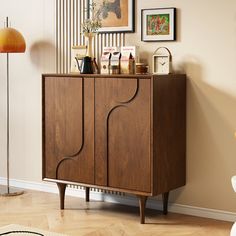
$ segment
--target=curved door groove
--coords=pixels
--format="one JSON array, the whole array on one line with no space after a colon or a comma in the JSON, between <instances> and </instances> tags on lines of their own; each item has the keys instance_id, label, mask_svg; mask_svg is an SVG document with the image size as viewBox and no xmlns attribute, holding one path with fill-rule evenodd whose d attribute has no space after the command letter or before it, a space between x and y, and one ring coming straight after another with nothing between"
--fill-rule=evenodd
<instances>
[{"instance_id":1,"label":"curved door groove","mask_svg":"<svg viewBox=\"0 0 236 236\"><path fill-rule=\"evenodd\" d=\"M128 189L147 192L151 191L150 168L150 80L119 79L99 78L95 83L95 99L96 103L95 118L96 127L95 142L96 157L95 170L95 183L101 185L106 185L110 187Z\"/></svg>"},{"instance_id":2,"label":"curved door groove","mask_svg":"<svg viewBox=\"0 0 236 236\"><path fill-rule=\"evenodd\" d=\"M132 89L134 89L134 93L130 95L128 95L129 97L122 101L120 98L120 101L117 97L117 99L114 99L116 103L121 104L127 104L131 102L135 99L138 93L139 89L139 79L133 79L129 81L125 81L133 84L135 81L135 87L132 86ZM118 84L117 88L117 92L120 92L121 90L121 93L125 91L123 90L129 88L129 85L126 84L125 86L123 85L124 86L119 86ZM117 81L119 81L118 79Z\"/></svg>"},{"instance_id":3,"label":"curved door groove","mask_svg":"<svg viewBox=\"0 0 236 236\"><path fill-rule=\"evenodd\" d=\"M93 108L94 104L94 83L92 79L76 78L71 78L56 77L52 78L47 78L45 82L45 107L46 113L45 120L45 155L51 157L46 159L46 169L45 173L47 178L57 179L92 184L94 183L94 150L93 146L94 132L94 112Z\"/></svg>"},{"instance_id":4,"label":"curved door groove","mask_svg":"<svg viewBox=\"0 0 236 236\"><path fill-rule=\"evenodd\" d=\"M56 170L56 177L58 180L58 175L60 166L62 166L63 162L70 161L75 161L79 156L83 148L84 144L84 78L82 78L82 85L81 89L82 99L81 104L82 108L82 112L81 121L82 119L81 126L81 144L79 149L72 155L66 155L61 159L57 165Z\"/></svg>"}]
</instances>

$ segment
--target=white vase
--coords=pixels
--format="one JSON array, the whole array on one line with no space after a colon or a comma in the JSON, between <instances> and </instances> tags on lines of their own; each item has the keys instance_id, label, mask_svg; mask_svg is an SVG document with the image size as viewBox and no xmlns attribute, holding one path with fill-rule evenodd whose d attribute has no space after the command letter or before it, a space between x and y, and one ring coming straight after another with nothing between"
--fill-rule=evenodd
<instances>
[{"instance_id":1,"label":"white vase","mask_svg":"<svg viewBox=\"0 0 236 236\"><path fill-rule=\"evenodd\" d=\"M95 37L96 33L84 33L84 35L86 39L87 48L87 52L86 56L93 58L93 38Z\"/></svg>"}]
</instances>

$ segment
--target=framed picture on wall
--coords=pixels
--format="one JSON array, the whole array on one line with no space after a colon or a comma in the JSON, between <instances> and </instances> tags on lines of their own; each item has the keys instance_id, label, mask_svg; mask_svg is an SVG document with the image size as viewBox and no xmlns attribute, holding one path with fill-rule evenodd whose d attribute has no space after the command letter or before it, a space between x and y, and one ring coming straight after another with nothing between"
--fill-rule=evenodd
<instances>
[{"instance_id":1,"label":"framed picture on wall","mask_svg":"<svg viewBox=\"0 0 236 236\"><path fill-rule=\"evenodd\" d=\"M103 5L104 0L89 0L87 4L91 4L92 2L96 3L96 8L101 11L102 26L99 30L100 33L105 33L134 32L135 30L135 21L134 12L135 4L135 0L106 0L104 5Z\"/></svg>"},{"instance_id":2,"label":"framed picture on wall","mask_svg":"<svg viewBox=\"0 0 236 236\"><path fill-rule=\"evenodd\" d=\"M151 41L149 42L156 41L172 41L176 40L176 31L175 27L176 15L176 8L158 8L154 9L142 9L141 12L141 40L144 41Z\"/></svg>"}]
</instances>

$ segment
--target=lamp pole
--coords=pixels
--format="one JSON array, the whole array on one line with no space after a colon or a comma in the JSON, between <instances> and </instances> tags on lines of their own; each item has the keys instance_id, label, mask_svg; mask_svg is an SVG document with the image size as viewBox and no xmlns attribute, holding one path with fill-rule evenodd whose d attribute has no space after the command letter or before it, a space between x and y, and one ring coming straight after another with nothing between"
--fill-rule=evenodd
<instances>
[{"instance_id":1,"label":"lamp pole","mask_svg":"<svg viewBox=\"0 0 236 236\"><path fill-rule=\"evenodd\" d=\"M9 175L10 171L9 166L10 166L9 159L10 154L9 151L9 132L10 134L9 130L10 126L9 128L9 91L10 93L9 88L9 53L7 53L7 194L10 194L10 186L9 188L10 184L9 181L10 176ZM6 28L8 28L8 17L6 17Z\"/></svg>"}]
</instances>

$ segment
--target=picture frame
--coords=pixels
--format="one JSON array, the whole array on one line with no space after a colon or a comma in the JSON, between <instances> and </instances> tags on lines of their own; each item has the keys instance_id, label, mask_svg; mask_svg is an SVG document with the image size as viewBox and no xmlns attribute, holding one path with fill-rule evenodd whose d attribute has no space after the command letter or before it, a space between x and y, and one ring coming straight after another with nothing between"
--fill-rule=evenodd
<instances>
[{"instance_id":1,"label":"picture frame","mask_svg":"<svg viewBox=\"0 0 236 236\"><path fill-rule=\"evenodd\" d=\"M107 0L108 4L103 15L102 20L102 24L103 26L97 31L100 33L133 33L135 30L135 0ZM88 4L91 4L93 1L98 7L103 5L102 4L103 0L88 0ZM88 15L89 17L89 12Z\"/></svg>"},{"instance_id":2,"label":"picture frame","mask_svg":"<svg viewBox=\"0 0 236 236\"><path fill-rule=\"evenodd\" d=\"M144 41L148 42L161 41L175 41L176 39L176 8L156 8L152 9L142 9L141 12L141 40Z\"/></svg>"}]
</instances>

